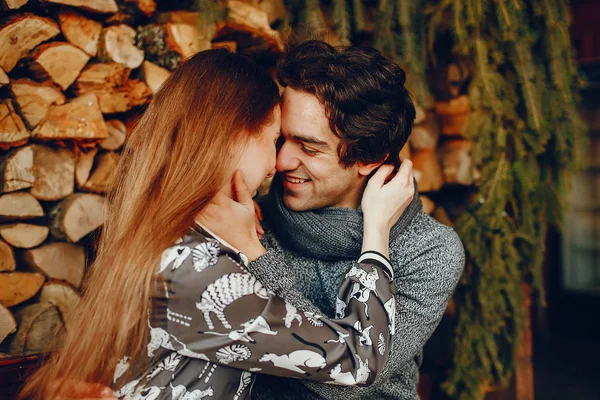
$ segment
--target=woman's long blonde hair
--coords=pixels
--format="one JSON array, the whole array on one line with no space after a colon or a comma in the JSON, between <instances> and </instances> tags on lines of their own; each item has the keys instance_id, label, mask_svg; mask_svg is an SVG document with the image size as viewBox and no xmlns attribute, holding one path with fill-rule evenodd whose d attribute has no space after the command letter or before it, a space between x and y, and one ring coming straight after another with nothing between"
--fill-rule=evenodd
<instances>
[{"instance_id":1,"label":"woman's long blonde hair","mask_svg":"<svg viewBox=\"0 0 600 400\"><path fill-rule=\"evenodd\" d=\"M47 383L72 379L110 385L117 361L125 356L140 359L148 339L148 317L150 309L154 275L162 252L190 228L195 216L229 180L250 133L259 132L261 127L268 123L279 100L279 91L271 77L260 67L245 57L221 49L201 52L189 59L166 80L127 139L108 199L105 222L96 257L88 275L82 299L56 352L28 381L20 398L41 399ZM57 394L64 388L60 384Z\"/></svg>"}]
</instances>

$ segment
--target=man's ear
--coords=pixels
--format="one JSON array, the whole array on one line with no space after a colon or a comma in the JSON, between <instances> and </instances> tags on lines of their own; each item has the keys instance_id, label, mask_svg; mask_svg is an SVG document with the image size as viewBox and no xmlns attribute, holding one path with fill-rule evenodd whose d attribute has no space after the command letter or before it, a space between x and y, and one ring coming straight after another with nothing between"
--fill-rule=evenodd
<instances>
[{"instance_id":1,"label":"man's ear","mask_svg":"<svg viewBox=\"0 0 600 400\"><path fill-rule=\"evenodd\" d=\"M385 162L383 161L379 162L366 164L359 162L357 163L358 169L358 174L365 177L370 176L373 172L375 170Z\"/></svg>"}]
</instances>

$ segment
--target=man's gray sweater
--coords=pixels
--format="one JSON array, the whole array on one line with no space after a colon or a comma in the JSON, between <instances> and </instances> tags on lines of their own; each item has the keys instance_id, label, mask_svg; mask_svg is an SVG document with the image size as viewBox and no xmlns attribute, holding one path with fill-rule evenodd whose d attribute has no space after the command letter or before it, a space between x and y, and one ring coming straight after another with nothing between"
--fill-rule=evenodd
<instances>
[{"instance_id":1,"label":"man's gray sweater","mask_svg":"<svg viewBox=\"0 0 600 400\"><path fill-rule=\"evenodd\" d=\"M418 212L403 232L390 243L390 259L394 268L397 299L395 330L389 361L383 373L373 385L361 388L336 386L259 374L251 396L257 400L285 399L395 399L418 400L417 387L423 347L441 320L449 300L458 282L464 268L464 250L461 242L454 230L439 223L422 212ZM306 257L292 249L284 248L266 225L263 242L269 251L251 264L251 271L268 287L296 306L315 310L314 305L329 317L335 317L336 294L343 275L352 265L352 260L328 261ZM284 265L276 260L283 256Z\"/></svg>"}]
</instances>

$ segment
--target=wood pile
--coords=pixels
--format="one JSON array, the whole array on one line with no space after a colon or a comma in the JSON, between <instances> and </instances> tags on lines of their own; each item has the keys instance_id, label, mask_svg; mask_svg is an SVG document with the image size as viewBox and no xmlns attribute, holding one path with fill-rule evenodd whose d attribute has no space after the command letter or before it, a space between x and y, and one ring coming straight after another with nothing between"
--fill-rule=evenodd
<instances>
[{"instance_id":1,"label":"wood pile","mask_svg":"<svg viewBox=\"0 0 600 400\"><path fill-rule=\"evenodd\" d=\"M227 19L202 32L197 23L198 14L187 11L158 12L156 0L0 0L0 354L11 355L47 351L54 336L68 325L66 318L78 301L93 241L103 223L103 208L113 172L118 164L120 152L132 123L169 75L183 61L201 50L223 47L240 52L262 51L276 56L282 49L279 32L270 28L282 19L283 2L275 0L244 2L232 0L227 3Z\"/></svg>"}]
</instances>

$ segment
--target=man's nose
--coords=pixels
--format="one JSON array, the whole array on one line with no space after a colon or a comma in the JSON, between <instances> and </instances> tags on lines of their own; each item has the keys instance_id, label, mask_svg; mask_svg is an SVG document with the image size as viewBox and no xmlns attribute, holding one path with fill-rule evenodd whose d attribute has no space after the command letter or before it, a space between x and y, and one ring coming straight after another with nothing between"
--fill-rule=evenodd
<instances>
[{"instance_id":1,"label":"man's nose","mask_svg":"<svg viewBox=\"0 0 600 400\"><path fill-rule=\"evenodd\" d=\"M276 170L280 172L288 171L298 169L300 162L294 151L293 144L288 141L284 142L277 155L276 164Z\"/></svg>"}]
</instances>

